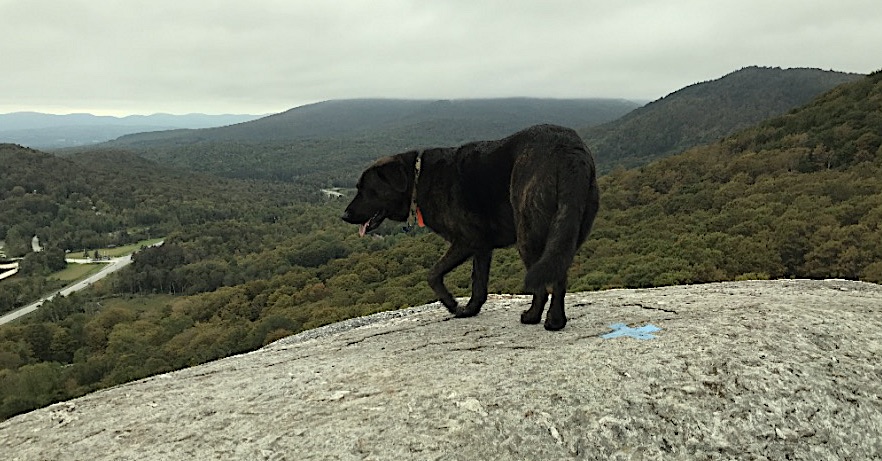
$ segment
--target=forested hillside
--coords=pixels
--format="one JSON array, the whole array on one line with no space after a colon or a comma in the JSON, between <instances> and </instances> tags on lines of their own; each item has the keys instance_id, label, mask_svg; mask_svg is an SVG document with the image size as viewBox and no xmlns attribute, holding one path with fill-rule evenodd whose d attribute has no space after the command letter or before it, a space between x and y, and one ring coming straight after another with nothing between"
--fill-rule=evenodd
<instances>
[{"instance_id":1,"label":"forested hillside","mask_svg":"<svg viewBox=\"0 0 882 461\"><path fill-rule=\"evenodd\" d=\"M592 149L597 159L599 171L607 173L617 166L634 167L700 145L715 141L774 116L781 115L792 109L802 106L821 94L841 84L859 79L860 75L814 69L792 69L748 67L712 81L699 83L684 88L634 111L617 120L601 125L582 129L580 133Z\"/></svg>"},{"instance_id":2,"label":"forested hillside","mask_svg":"<svg viewBox=\"0 0 882 461\"><path fill-rule=\"evenodd\" d=\"M597 249L583 263L591 267L577 284L597 288L611 285L646 286L742 278L806 277L811 278L837 277L882 283L882 211L882 135L882 71L854 83L842 85L802 109L768 121L719 142L687 151L634 170L618 171L603 178L603 218L596 227L590 246Z\"/></svg>"},{"instance_id":3,"label":"forested hillside","mask_svg":"<svg viewBox=\"0 0 882 461\"><path fill-rule=\"evenodd\" d=\"M435 235L425 231L405 234L389 222L376 237L358 238L355 227L343 223L337 218L345 202L289 203L267 191L249 195L249 184L238 187L219 181L208 205L194 210L198 219L185 220L168 234L165 245L137 253L133 265L86 293L53 301L25 320L0 327L0 415L7 416L91 390L249 350L285 335L354 316L434 301L425 280L427 269L440 257L446 245ZM570 273L570 291L620 287L642 287L748 278L807 277L838 277L882 283L882 135L882 71L841 86L804 107L717 141L633 170L620 170L601 178L602 207L592 234L577 256ZM516 252L511 249L495 253L489 290L502 293L520 293L523 269ZM462 267L447 278L456 295L468 294L469 267Z\"/></svg>"},{"instance_id":4,"label":"forested hillside","mask_svg":"<svg viewBox=\"0 0 882 461\"><path fill-rule=\"evenodd\" d=\"M518 130L537 123L553 123L573 127L592 126L618 118L637 107L636 103L623 100L600 99L570 100L513 98L478 100L381 100L376 99L331 101L295 108L283 113L228 127L199 130L181 130L125 136L106 145L132 150L161 164L236 178L259 178L317 184L352 185L352 177L372 159L414 147L457 145L474 140L502 138Z\"/></svg>"},{"instance_id":5,"label":"forested hillside","mask_svg":"<svg viewBox=\"0 0 882 461\"><path fill-rule=\"evenodd\" d=\"M301 189L297 185L236 181L172 170L129 153L118 151L99 151L63 158L15 145L0 144L0 234L5 254L10 257L25 257L24 269L17 277L0 282L0 314L37 299L41 293L56 287L42 277L52 267L63 266L64 253L132 243L145 239L168 235L181 228L256 214L256 219L272 219L292 203L320 197L318 191ZM31 253L31 239L36 234L45 249L42 254Z\"/></svg>"}]
</instances>

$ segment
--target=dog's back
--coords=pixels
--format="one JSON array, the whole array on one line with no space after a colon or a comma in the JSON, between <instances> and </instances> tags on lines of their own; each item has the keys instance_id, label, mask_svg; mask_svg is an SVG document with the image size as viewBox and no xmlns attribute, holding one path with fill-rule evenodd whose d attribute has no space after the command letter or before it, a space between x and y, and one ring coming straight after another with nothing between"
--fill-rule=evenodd
<instances>
[{"instance_id":1,"label":"dog's back","mask_svg":"<svg viewBox=\"0 0 882 461\"><path fill-rule=\"evenodd\" d=\"M528 269L524 286L529 290L537 290L564 279L579 246L583 243L590 231L599 207L599 191L597 186L594 161L589 151L577 133L567 128L542 125L528 130L525 134L531 142L516 159L512 173L510 199L514 214L518 248Z\"/></svg>"},{"instance_id":2,"label":"dog's back","mask_svg":"<svg viewBox=\"0 0 882 461\"><path fill-rule=\"evenodd\" d=\"M526 236L542 249L551 229L541 224L549 224L559 206L585 204L576 213L581 217L576 245L585 240L597 209L598 198L593 158L577 133L571 129L552 125L536 125L500 140L473 142L454 148L431 149L425 152L426 162L447 163L446 167L434 170L435 174L428 168L421 200L428 208L441 213L445 219L435 220L433 229L449 241L471 241L476 245L494 248L509 246ZM530 230L520 235L518 225Z\"/></svg>"}]
</instances>

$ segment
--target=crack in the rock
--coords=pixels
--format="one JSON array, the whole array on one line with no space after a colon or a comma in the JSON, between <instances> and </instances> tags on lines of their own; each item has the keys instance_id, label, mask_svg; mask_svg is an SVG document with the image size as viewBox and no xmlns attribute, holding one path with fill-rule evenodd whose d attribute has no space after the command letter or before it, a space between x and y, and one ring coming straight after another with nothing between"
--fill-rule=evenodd
<instances>
[{"instance_id":1,"label":"crack in the rock","mask_svg":"<svg viewBox=\"0 0 882 461\"><path fill-rule=\"evenodd\" d=\"M679 315L679 313L672 309L667 309L660 307L649 305L645 305L642 303L632 303L630 304L624 304L623 307L627 307L634 306L642 308L641 309L662 311L668 313Z\"/></svg>"},{"instance_id":2,"label":"crack in the rock","mask_svg":"<svg viewBox=\"0 0 882 461\"><path fill-rule=\"evenodd\" d=\"M516 345L510 346L491 344L480 344L467 347L457 348L453 348L449 351L478 351L484 349L499 349L522 350L532 350L537 348L533 346L522 346Z\"/></svg>"},{"instance_id":3,"label":"crack in the rock","mask_svg":"<svg viewBox=\"0 0 882 461\"><path fill-rule=\"evenodd\" d=\"M412 351L410 352L415 351L427 348L431 346L437 346L451 344L456 344L458 341L438 341L436 342L429 342L412 347L406 350Z\"/></svg>"},{"instance_id":4,"label":"crack in the rock","mask_svg":"<svg viewBox=\"0 0 882 461\"><path fill-rule=\"evenodd\" d=\"M377 333L365 336L356 340L346 342L346 346L349 346L360 343L368 339L381 336L395 333L401 330L391 330Z\"/></svg>"},{"instance_id":5,"label":"crack in the rock","mask_svg":"<svg viewBox=\"0 0 882 461\"><path fill-rule=\"evenodd\" d=\"M450 351L477 351L485 348L489 346L486 345L474 345L474 346L459 348L451 348Z\"/></svg>"}]
</instances>

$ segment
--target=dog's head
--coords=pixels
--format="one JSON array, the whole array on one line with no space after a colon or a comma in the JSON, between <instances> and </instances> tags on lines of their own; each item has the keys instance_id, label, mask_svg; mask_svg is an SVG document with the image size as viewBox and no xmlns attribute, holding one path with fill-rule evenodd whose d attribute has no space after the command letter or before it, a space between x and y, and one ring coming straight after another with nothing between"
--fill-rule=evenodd
<instances>
[{"instance_id":1,"label":"dog's head","mask_svg":"<svg viewBox=\"0 0 882 461\"><path fill-rule=\"evenodd\" d=\"M357 191L356 195L347 207L341 217L346 222L360 225L359 234L362 235L375 229L387 218L398 221L406 221L409 215L414 174L413 166L405 162L405 154L391 157L385 157L378 160L363 172L357 184Z\"/></svg>"}]
</instances>

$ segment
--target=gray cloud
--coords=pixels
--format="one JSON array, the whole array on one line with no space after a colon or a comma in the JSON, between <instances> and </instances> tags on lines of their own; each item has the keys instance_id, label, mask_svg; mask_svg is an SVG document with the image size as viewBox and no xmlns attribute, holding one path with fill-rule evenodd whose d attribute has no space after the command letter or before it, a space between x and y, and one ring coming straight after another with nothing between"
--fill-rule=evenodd
<instances>
[{"instance_id":1,"label":"gray cloud","mask_svg":"<svg viewBox=\"0 0 882 461\"><path fill-rule=\"evenodd\" d=\"M813 67L865 73L882 68L877 45L882 42L882 11L874 0L806 1L729 0L712 2L697 0L654 1L486 0L425 2L417 0L313 1L268 0L232 1L0 0L4 40L0 41L3 70L0 74L0 112L27 110L63 112L88 111L104 113L201 112L269 113L320 100L357 97L451 98L514 96L658 98L689 84L715 78L745 66Z\"/></svg>"}]
</instances>

